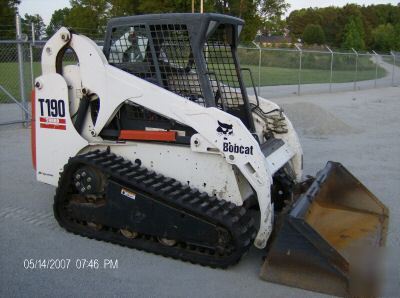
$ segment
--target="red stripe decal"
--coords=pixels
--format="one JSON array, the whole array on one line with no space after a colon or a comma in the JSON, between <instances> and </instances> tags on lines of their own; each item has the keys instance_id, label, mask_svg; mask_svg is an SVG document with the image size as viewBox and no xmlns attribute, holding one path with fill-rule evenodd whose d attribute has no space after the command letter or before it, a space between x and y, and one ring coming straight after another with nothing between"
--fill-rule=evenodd
<instances>
[{"instance_id":1,"label":"red stripe decal","mask_svg":"<svg viewBox=\"0 0 400 298\"><path fill-rule=\"evenodd\" d=\"M120 132L119 139L122 140L139 140L160 141L167 141L172 142L176 141L176 132L174 131L155 131L135 130L121 130Z\"/></svg>"},{"instance_id":2,"label":"red stripe decal","mask_svg":"<svg viewBox=\"0 0 400 298\"><path fill-rule=\"evenodd\" d=\"M56 129L61 130L66 130L66 125L52 124L50 124L40 123L40 128Z\"/></svg>"}]
</instances>

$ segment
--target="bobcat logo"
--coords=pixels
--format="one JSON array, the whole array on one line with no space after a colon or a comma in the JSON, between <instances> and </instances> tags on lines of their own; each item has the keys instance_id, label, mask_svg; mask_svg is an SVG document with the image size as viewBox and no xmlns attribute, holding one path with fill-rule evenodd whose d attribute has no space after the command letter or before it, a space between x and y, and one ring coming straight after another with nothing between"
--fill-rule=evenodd
<instances>
[{"instance_id":1,"label":"bobcat logo","mask_svg":"<svg viewBox=\"0 0 400 298\"><path fill-rule=\"evenodd\" d=\"M227 136L233 135L233 125L223 123L219 121L218 122L219 127L215 130L217 131L219 135L223 135L224 136L224 140L227 140Z\"/></svg>"}]
</instances>

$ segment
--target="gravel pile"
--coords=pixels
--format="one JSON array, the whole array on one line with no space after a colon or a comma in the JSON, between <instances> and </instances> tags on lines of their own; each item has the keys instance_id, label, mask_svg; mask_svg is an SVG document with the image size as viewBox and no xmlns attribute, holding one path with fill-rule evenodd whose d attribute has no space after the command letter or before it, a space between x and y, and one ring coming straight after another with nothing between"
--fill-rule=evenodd
<instances>
[{"instance_id":1,"label":"gravel pile","mask_svg":"<svg viewBox=\"0 0 400 298\"><path fill-rule=\"evenodd\" d=\"M357 132L357 130L326 110L315 104L307 102L298 102L296 103L287 103L282 105L284 111L292 122L297 132L304 135L320 136L335 135L344 135Z\"/></svg>"}]
</instances>

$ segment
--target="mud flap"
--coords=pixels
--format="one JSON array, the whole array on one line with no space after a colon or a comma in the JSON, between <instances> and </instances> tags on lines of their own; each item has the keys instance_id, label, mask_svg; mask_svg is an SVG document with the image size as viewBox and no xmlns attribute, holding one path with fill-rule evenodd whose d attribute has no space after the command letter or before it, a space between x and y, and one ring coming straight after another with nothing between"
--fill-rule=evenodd
<instances>
[{"instance_id":1,"label":"mud flap","mask_svg":"<svg viewBox=\"0 0 400 298\"><path fill-rule=\"evenodd\" d=\"M378 286L376 265L374 261L380 246L385 244L388 222L388 209L364 186L348 171L340 163L328 162L325 168L318 173L316 178L306 192L301 195L291 210L279 219L266 259L262 267L260 275L262 279L291 286L338 296L378 296Z\"/></svg>"}]
</instances>

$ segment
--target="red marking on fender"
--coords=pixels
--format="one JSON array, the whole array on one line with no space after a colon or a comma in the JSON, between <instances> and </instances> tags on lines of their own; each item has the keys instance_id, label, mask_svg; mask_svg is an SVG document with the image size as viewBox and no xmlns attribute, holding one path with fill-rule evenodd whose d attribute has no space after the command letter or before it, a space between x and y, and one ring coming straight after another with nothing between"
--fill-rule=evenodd
<instances>
[{"instance_id":1,"label":"red marking on fender","mask_svg":"<svg viewBox=\"0 0 400 298\"><path fill-rule=\"evenodd\" d=\"M135 130L121 130L120 132L119 139L126 140L139 140L160 141L172 141L170 142L176 141L176 132L174 131L155 131Z\"/></svg>"},{"instance_id":2,"label":"red marking on fender","mask_svg":"<svg viewBox=\"0 0 400 298\"><path fill-rule=\"evenodd\" d=\"M66 125L52 124L40 123L40 128L52 129L65 130L66 130Z\"/></svg>"}]
</instances>

